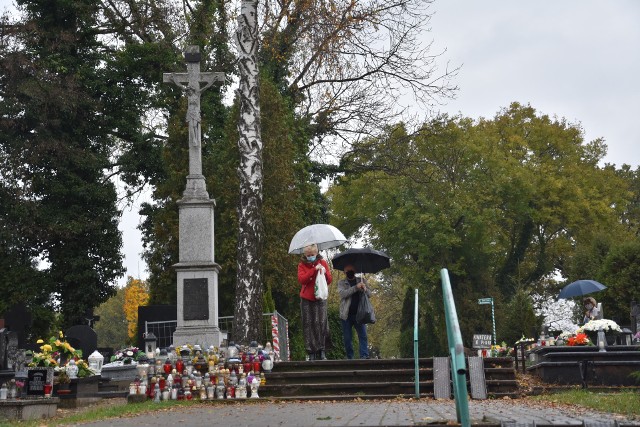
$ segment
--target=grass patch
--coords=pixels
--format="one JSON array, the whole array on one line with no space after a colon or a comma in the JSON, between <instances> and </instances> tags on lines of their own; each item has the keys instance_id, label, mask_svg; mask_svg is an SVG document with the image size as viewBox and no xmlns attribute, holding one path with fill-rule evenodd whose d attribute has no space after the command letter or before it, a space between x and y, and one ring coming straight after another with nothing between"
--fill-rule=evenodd
<instances>
[{"instance_id":1,"label":"grass patch","mask_svg":"<svg viewBox=\"0 0 640 427\"><path fill-rule=\"evenodd\" d=\"M0 427L9 426L18 426L31 427L42 426L44 422L48 426L58 426L86 422L98 421L118 417L123 417L136 415L148 412L156 412L173 408L191 406L198 403L197 401L166 401L157 403L152 401L138 403L124 403L102 407L90 408L84 411L66 416L52 418L44 420L16 421L10 423L6 421L0 421Z\"/></svg>"},{"instance_id":2,"label":"grass patch","mask_svg":"<svg viewBox=\"0 0 640 427\"><path fill-rule=\"evenodd\" d=\"M576 405L592 409L603 412L624 415L628 417L636 417L640 416L640 393L631 391L609 392L594 392L586 390L570 390L552 394L531 397L531 399L540 401Z\"/></svg>"}]
</instances>

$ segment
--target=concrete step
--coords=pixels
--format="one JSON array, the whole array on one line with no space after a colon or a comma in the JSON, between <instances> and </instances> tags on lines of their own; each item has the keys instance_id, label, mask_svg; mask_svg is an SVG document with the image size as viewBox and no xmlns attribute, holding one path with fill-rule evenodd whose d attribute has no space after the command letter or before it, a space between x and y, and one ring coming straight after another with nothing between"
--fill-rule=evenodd
<instances>
[{"instance_id":1,"label":"concrete step","mask_svg":"<svg viewBox=\"0 0 640 427\"><path fill-rule=\"evenodd\" d=\"M318 396L347 395L359 397L374 395L391 396L415 394L415 382L388 382L384 383L364 382L355 382L353 383L327 383L305 384L294 384L272 385L268 383L260 387L259 394L262 397L297 397L306 399L309 396ZM426 394L433 394L433 381L420 381L420 390Z\"/></svg>"},{"instance_id":2,"label":"concrete step","mask_svg":"<svg viewBox=\"0 0 640 427\"><path fill-rule=\"evenodd\" d=\"M340 370L356 370L360 371L365 370L406 369L414 369L414 359L353 359L351 360L345 359L339 360L311 361L299 361L277 362L274 366L274 372L298 371L300 370L311 371ZM433 368L433 358L419 358L419 368Z\"/></svg>"},{"instance_id":3,"label":"concrete step","mask_svg":"<svg viewBox=\"0 0 640 427\"><path fill-rule=\"evenodd\" d=\"M376 370L372 369L362 370L352 370L299 371L275 372L265 374L269 384L280 384L284 385L292 383L308 384L313 383L342 383L361 382L368 381L373 382L414 381L415 373L415 369L396 369ZM419 370L419 376L421 380L433 380L433 369L424 368Z\"/></svg>"},{"instance_id":4,"label":"concrete step","mask_svg":"<svg viewBox=\"0 0 640 427\"><path fill-rule=\"evenodd\" d=\"M266 374L267 384L260 389L260 397L311 399L315 396L321 396L326 400L330 395L359 397L364 399L373 396L413 396L415 392L415 364L413 359L370 359L366 360L341 360L277 362L272 372ZM517 397L521 394L515 376L513 358L505 358L487 358L482 360L486 382L486 394L490 397ZM421 358L419 362L420 393L430 397L434 396L433 358Z\"/></svg>"},{"instance_id":5,"label":"concrete step","mask_svg":"<svg viewBox=\"0 0 640 427\"><path fill-rule=\"evenodd\" d=\"M308 400L331 401L341 401L364 400L383 400L393 398L411 399L415 397L415 391L410 394L400 394L391 396L384 394L351 394L317 395L311 395L302 397L290 396L265 396L260 392L260 399L267 401L287 401ZM433 399L433 393L424 393L421 389L420 396L421 399Z\"/></svg>"}]
</instances>

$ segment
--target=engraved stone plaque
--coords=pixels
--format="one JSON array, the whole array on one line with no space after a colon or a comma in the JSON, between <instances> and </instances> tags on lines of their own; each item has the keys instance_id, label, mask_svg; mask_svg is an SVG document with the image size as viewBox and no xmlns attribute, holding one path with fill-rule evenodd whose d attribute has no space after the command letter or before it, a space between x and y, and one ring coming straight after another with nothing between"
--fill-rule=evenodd
<instances>
[{"instance_id":1,"label":"engraved stone plaque","mask_svg":"<svg viewBox=\"0 0 640 427\"><path fill-rule=\"evenodd\" d=\"M29 396L45 396L45 384L53 384L54 370L53 368L48 368L28 368L27 377L27 385L26 394Z\"/></svg>"},{"instance_id":2,"label":"engraved stone plaque","mask_svg":"<svg viewBox=\"0 0 640 427\"><path fill-rule=\"evenodd\" d=\"M183 296L183 316L184 320L209 320L209 309L208 305L209 301L208 294L208 283L207 278L199 278L197 279L184 279Z\"/></svg>"}]
</instances>

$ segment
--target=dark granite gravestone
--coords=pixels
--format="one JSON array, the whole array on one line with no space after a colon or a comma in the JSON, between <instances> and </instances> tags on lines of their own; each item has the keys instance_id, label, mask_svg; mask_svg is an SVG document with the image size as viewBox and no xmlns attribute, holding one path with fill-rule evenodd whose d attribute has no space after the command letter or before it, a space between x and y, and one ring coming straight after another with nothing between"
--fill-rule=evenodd
<instances>
[{"instance_id":1,"label":"dark granite gravestone","mask_svg":"<svg viewBox=\"0 0 640 427\"><path fill-rule=\"evenodd\" d=\"M16 332L10 331L7 336L7 360L6 364L8 370L16 370L19 366L20 353L24 353L19 350L18 343L18 335Z\"/></svg>"},{"instance_id":2,"label":"dark granite gravestone","mask_svg":"<svg viewBox=\"0 0 640 427\"><path fill-rule=\"evenodd\" d=\"M631 308L630 312L631 322L631 327L632 331L634 334L640 331L640 304L637 304L636 301L631 301Z\"/></svg>"},{"instance_id":3,"label":"dark granite gravestone","mask_svg":"<svg viewBox=\"0 0 640 427\"><path fill-rule=\"evenodd\" d=\"M114 349L109 347L98 347L97 350L104 358L104 363L109 363L109 362L111 358L115 353Z\"/></svg>"},{"instance_id":4,"label":"dark granite gravestone","mask_svg":"<svg viewBox=\"0 0 640 427\"><path fill-rule=\"evenodd\" d=\"M44 396L45 392L45 384L53 384L53 368L29 368L27 372L27 384L26 384L28 396ZM51 393L50 389L48 393Z\"/></svg>"},{"instance_id":5,"label":"dark granite gravestone","mask_svg":"<svg viewBox=\"0 0 640 427\"><path fill-rule=\"evenodd\" d=\"M144 332L152 332L156 335L158 348L169 347L173 342L173 335L176 329L177 309L177 305L151 305L147 306L138 306L138 322L137 345L140 348L144 348Z\"/></svg>"},{"instance_id":6,"label":"dark granite gravestone","mask_svg":"<svg viewBox=\"0 0 640 427\"><path fill-rule=\"evenodd\" d=\"M0 331L0 371L8 369L6 365L7 363L7 354L8 336L8 332L6 328L2 328Z\"/></svg>"},{"instance_id":7,"label":"dark granite gravestone","mask_svg":"<svg viewBox=\"0 0 640 427\"><path fill-rule=\"evenodd\" d=\"M97 334L92 328L86 325L76 325L69 328L64 332L67 340L74 349L78 350L82 350L82 355L85 359L91 355L97 348Z\"/></svg>"},{"instance_id":8,"label":"dark granite gravestone","mask_svg":"<svg viewBox=\"0 0 640 427\"><path fill-rule=\"evenodd\" d=\"M27 337L27 332L32 324L32 315L25 305L15 305L6 312L4 314L4 322L7 329L17 334L18 346L20 348L25 348Z\"/></svg>"}]
</instances>

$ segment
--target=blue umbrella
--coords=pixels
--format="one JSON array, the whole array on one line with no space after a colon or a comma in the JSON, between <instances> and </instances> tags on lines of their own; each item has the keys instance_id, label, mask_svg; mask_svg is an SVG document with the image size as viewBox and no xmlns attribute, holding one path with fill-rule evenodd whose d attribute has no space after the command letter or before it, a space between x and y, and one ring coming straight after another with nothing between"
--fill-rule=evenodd
<instances>
[{"instance_id":1,"label":"blue umbrella","mask_svg":"<svg viewBox=\"0 0 640 427\"><path fill-rule=\"evenodd\" d=\"M589 280L583 279L571 283L563 288L560 292L558 299L565 299L578 296L581 296L606 289L606 286L594 280Z\"/></svg>"}]
</instances>

